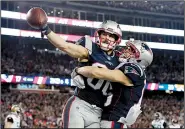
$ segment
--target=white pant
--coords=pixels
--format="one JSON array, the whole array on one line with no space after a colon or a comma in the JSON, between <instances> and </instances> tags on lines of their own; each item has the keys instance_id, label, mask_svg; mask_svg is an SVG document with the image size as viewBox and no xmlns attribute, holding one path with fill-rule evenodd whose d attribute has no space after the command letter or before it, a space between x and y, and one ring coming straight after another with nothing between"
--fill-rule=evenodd
<instances>
[{"instance_id":1,"label":"white pant","mask_svg":"<svg viewBox=\"0 0 185 129\"><path fill-rule=\"evenodd\" d=\"M100 128L100 122L101 118L102 110L101 108L97 107L86 102L75 96L71 96L73 97L70 97L65 106L63 110L63 128Z\"/></svg>"},{"instance_id":2,"label":"white pant","mask_svg":"<svg viewBox=\"0 0 185 129\"><path fill-rule=\"evenodd\" d=\"M123 128L127 128L128 127L124 124L112 121L110 121L102 120L100 124L100 127L103 128L119 128L119 129Z\"/></svg>"}]
</instances>

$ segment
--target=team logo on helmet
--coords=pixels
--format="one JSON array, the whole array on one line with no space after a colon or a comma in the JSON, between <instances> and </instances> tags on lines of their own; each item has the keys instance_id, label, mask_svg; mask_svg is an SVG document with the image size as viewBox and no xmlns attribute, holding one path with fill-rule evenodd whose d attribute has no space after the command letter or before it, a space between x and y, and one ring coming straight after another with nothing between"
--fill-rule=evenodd
<instances>
[{"instance_id":1,"label":"team logo on helmet","mask_svg":"<svg viewBox=\"0 0 185 129\"><path fill-rule=\"evenodd\" d=\"M142 48L141 46L141 52L143 52L143 50L147 50L148 51L153 55L152 51L150 51L152 50L148 47L149 46L144 43L141 44Z\"/></svg>"}]
</instances>

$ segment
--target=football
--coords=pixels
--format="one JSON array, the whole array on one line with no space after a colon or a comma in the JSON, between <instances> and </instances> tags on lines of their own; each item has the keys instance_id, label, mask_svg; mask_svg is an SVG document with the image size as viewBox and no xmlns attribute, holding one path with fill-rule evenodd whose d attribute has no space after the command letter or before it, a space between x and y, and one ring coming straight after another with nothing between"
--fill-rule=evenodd
<instances>
[{"instance_id":1,"label":"football","mask_svg":"<svg viewBox=\"0 0 185 129\"><path fill-rule=\"evenodd\" d=\"M47 16L47 15L43 9L38 7L34 7L30 9L27 13L26 19L29 25L34 28L37 29L39 29L46 24L48 19Z\"/></svg>"}]
</instances>

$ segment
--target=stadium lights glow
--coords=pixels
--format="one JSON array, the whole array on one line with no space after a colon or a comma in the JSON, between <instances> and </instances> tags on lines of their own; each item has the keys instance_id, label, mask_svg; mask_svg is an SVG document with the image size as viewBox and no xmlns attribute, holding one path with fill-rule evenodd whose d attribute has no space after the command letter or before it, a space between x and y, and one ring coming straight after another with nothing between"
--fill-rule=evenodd
<instances>
[{"instance_id":1,"label":"stadium lights glow","mask_svg":"<svg viewBox=\"0 0 185 129\"><path fill-rule=\"evenodd\" d=\"M31 31L21 30L15 29L5 28L1 28L1 34L4 35L18 36L25 37L30 37L41 38L41 36L40 32L36 31ZM184 44L177 44L165 43L149 42L145 42L152 48L159 49L174 50L180 51L184 51ZM57 35L59 35L66 40L71 41L76 41L81 38L81 36L75 35L59 34ZM124 45L127 40L122 40L121 45ZM94 39L93 37L90 38ZM45 36L44 38L46 38Z\"/></svg>"},{"instance_id":2,"label":"stadium lights glow","mask_svg":"<svg viewBox=\"0 0 185 129\"><path fill-rule=\"evenodd\" d=\"M146 27L138 26L126 25L120 24L122 31L130 32L145 33L155 34L166 35L179 36L184 37L184 30L166 29L162 28ZM48 15L48 21L49 23L62 24L74 26L88 27L93 28L98 28L98 26L102 23L100 22L84 20L70 19L66 18L54 17L49 17ZM5 18L9 18L16 19L26 20L26 14L24 13L9 11L1 10L1 17Z\"/></svg>"}]
</instances>

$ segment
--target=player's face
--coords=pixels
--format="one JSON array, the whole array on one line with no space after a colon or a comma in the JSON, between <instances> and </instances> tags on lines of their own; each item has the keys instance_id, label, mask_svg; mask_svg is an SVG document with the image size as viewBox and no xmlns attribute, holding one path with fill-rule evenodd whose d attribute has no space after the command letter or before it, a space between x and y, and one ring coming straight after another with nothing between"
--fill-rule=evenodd
<instances>
[{"instance_id":1,"label":"player's face","mask_svg":"<svg viewBox=\"0 0 185 129\"><path fill-rule=\"evenodd\" d=\"M124 58L135 58L134 53L134 49L133 51L132 47L128 46L125 48L124 54Z\"/></svg>"},{"instance_id":2,"label":"player's face","mask_svg":"<svg viewBox=\"0 0 185 129\"><path fill-rule=\"evenodd\" d=\"M107 32L102 32L100 36L101 42L108 44L110 43L114 43L116 38L117 37L113 34L111 34Z\"/></svg>"},{"instance_id":3,"label":"player's face","mask_svg":"<svg viewBox=\"0 0 185 129\"><path fill-rule=\"evenodd\" d=\"M136 58L135 55L135 50L133 48L128 45L123 47L119 50L118 56L121 58L126 59L132 58Z\"/></svg>"}]
</instances>

